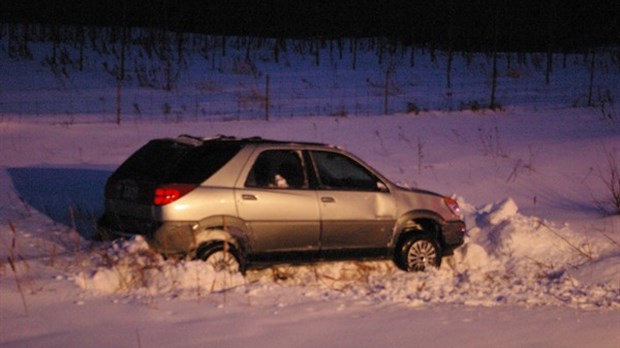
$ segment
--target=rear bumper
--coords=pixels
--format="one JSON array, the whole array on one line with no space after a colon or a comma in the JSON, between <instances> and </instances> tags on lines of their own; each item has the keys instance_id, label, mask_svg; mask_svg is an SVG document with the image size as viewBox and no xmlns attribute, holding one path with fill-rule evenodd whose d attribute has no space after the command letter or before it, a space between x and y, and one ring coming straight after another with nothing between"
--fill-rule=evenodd
<instances>
[{"instance_id":1,"label":"rear bumper","mask_svg":"<svg viewBox=\"0 0 620 348\"><path fill-rule=\"evenodd\" d=\"M137 219L133 217L111 216L104 214L97 220L97 238L105 240L108 239L113 239L121 237L131 237L137 235L141 235L148 239L160 228L161 223L150 220Z\"/></svg>"},{"instance_id":2,"label":"rear bumper","mask_svg":"<svg viewBox=\"0 0 620 348\"><path fill-rule=\"evenodd\" d=\"M165 255L186 255L191 252L195 243L192 228L193 222L168 222L164 223L150 220L144 220L133 217L122 218L124 217L103 215L97 222L97 239L102 240L108 240L120 238L130 238L138 235L143 236L152 248Z\"/></svg>"},{"instance_id":3,"label":"rear bumper","mask_svg":"<svg viewBox=\"0 0 620 348\"><path fill-rule=\"evenodd\" d=\"M444 224L441 242L442 252L444 256L451 255L453 251L464 243L464 239L466 232L466 227L464 222L460 220L453 221L449 221Z\"/></svg>"}]
</instances>

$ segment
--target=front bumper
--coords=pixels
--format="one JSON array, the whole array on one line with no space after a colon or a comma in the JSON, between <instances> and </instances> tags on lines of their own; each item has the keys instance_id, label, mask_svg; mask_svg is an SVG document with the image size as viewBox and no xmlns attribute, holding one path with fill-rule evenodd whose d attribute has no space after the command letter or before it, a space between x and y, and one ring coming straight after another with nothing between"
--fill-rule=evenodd
<instances>
[{"instance_id":1,"label":"front bumper","mask_svg":"<svg viewBox=\"0 0 620 348\"><path fill-rule=\"evenodd\" d=\"M452 255L453 251L464 243L464 239L466 232L466 227L464 222L460 220L453 221L449 221L444 224L442 230L442 236L441 240L442 254L445 256Z\"/></svg>"}]
</instances>

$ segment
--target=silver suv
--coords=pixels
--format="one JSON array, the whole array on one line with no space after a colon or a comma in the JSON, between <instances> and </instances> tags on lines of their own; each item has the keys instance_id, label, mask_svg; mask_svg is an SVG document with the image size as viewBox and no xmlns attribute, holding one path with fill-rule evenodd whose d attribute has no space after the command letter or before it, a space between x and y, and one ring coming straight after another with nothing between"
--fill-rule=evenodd
<instances>
[{"instance_id":1,"label":"silver suv","mask_svg":"<svg viewBox=\"0 0 620 348\"><path fill-rule=\"evenodd\" d=\"M398 267L407 271L420 271L429 266L439 266L441 259L463 243L465 225L460 216L458 204L454 199L423 190L403 188L391 182L355 156L339 148L324 144L227 137L203 138L182 135L178 137L152 140L127 159L108 179L105 190L105 212L98 222L99 237L143 235L153 248L166 256L198 258L206 261L218 270L244 271L246 267L276 263L336 259L392 258Z\"/></svg>"}]
</instances>

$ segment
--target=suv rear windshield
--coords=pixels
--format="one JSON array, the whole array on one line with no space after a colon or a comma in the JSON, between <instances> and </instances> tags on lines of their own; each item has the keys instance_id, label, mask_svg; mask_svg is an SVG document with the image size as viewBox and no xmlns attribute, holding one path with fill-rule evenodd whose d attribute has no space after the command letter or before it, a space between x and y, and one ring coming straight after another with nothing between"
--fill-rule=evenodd
<instances>
[{"instance_id":1,"label":"suv rear windshield","mask_svg":"<svg viewBox=\"0 0 620 348\"><path fill-rule=\"evenodd\" d=\"M120 166L114 174L115 179L129 178L142 181L161 183L176 183L199 184L207 179L217 171L239 152L242 146L238 143L226 142L207 142L199 146L191 145L172 140L152 140L137 151Z\"/></svg>"}]
</instances>

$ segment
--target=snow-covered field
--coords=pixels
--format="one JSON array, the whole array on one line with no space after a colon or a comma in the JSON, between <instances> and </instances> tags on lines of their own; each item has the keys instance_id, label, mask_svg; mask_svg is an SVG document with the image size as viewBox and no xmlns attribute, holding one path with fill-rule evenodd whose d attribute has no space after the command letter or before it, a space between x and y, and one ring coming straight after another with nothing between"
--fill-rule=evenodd
<instances>
[{"instance_id":1,"label":"snow-covered field","mask_svg":"<svg viewBox=\"0 0 620 348\"><path fill-rule=\"evenodd\" d=\"M424 111L419 113L369 116L277 117L271 120L208 121L201 118L157 119L133 117L119 125L103 121L115 119L113 114L3 113L0 118L0 347L194 347L203 346L306 347L449 346L476 347L620 347L620 216L607 213L613 211L610 192L605 183L611 176L610 157L620 164L620 117L612 103L592 108L572 107L553 98L549 104L530 105L504 101L504 111ZM87 239L102 208L104 179L130 154L152 137L172 136L184 133L206 136L220 134L325 142L339 145L361 157L396 182L456 196L461 203L469 231L466 244L436 270L413 274L400 272L389 261L320 263L300 266L283 265L249 272L246 277L217 274L199 262L165 261L151 252L141 239L110 243L93 243ZM0 101L7 105L28 94L42 100L61 91L44 69L34 69L33 61L17 63L1 57ZM556 73L561 85L553 96L573 93L583 82L567 68L566 74ZM606 75L604 88L619 98L620 79L617 72ZM89 82L113 94L116 86L92 71ZM536 82L523 75L514 86L504 82L505 93ZM416 78L438 74L430 65L427 71L418 67ZM151 98L170 98L169 92L151 91ZM466 78L462 83L453 93L467 91ZM312 65L302 65L308 75L312 75ZM320 78L337 79L341 71ZM82 76L71 81L79 90ZM78 97L60 109L69 109ZM442 88L427 93L443 94ZM543 90L537 100L545 100Z\"/></svg>"}]
</instances>

